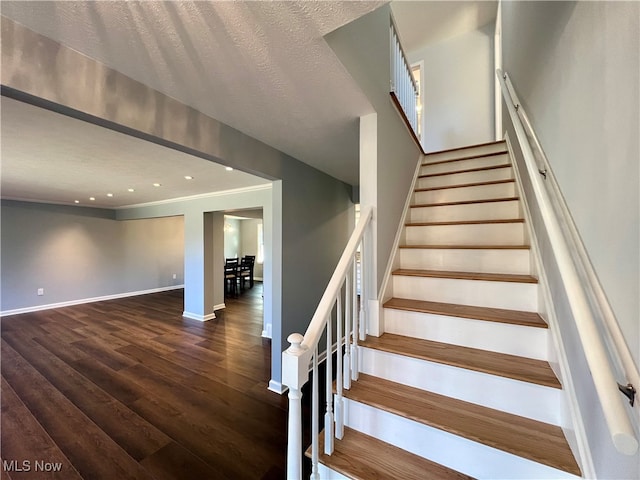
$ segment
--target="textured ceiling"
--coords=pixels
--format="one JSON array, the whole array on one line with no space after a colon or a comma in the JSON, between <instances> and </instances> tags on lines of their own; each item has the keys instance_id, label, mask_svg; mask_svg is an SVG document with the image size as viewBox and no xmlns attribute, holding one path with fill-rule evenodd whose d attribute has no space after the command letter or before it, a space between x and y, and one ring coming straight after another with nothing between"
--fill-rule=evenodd
<instances>
[{"instance_id":1,"label":"textured ceiling","mask_svg":"<svg viewBox=\"0 0 640 480\"><path fill-rule=\"evenodd\" d=\"M405 51L409 52L417 50L423 47L479 28L495 21L497 10L497 0L482 0L480 1L392 1L391 6L395 20L399 30Z\"/></svg>"},{"instance_id":2,"label":"textured ceiling","mask_svg":"<svg viewBox=\"0 0 640 480\"><path fill-rule=\"evenodd\" d=\"M2 1L0 5L3 15L37 32L91 57L122 73L342 180L352 184L358 184L358 164L357 117L372 110L369 103L323 39L323 35L374 9L383 2L288 1L284 2L265 2L187 1L173 2L145 1L97 1L19 2Z\"/></svg>"},{"instance_id":3,"label":"textured ceiling","mask_svg":"<svg viewBox=\"0 0 640 480\"><path fill-rule=\"evenodd\" d=\"M3 198L38 200L50 203L73 204L78 200L80 206L112 208L158 201L269 184L268 180L237 171L226 171L224 166L117 132L33 106L7 97L2 97L0 106L2 110L1 127L2 131L0 185ZM193 176L192 180L184 179L186 175ZM160 183L161 187L154 187L152 183Z\"/></svg>"}]
</instances>

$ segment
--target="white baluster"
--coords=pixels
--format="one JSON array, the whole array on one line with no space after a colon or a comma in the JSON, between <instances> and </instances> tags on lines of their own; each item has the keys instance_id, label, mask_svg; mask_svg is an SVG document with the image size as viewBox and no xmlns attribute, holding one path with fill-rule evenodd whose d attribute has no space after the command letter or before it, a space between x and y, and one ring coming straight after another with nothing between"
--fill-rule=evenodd
<instances>
[{"instance_id":1,"label":"white baluster","mask_svg":"<svg viewBox=\"0 0 640 480\"><path fill-rule=\"evenodd\" d=\"M343 323L342 298L342 285L338 291L337 304L337 372L336 387L337 393L335 401L335 435L338 439L342 439L344 434L343 389L343 375L342 352L342 345L343 333L342 329Z\"/></svg>"},{"instance_id":2,"label":"white baluster","mask_svg":"<svg viewBox=\"0 0 640 480\"><path fill-rule=\"evenodd\" d=\"M368 270L366 266L366 262L368 251L367 247L366 232L361 241L361 251L360 274L361 281L360 296L360 307L359 330L359 337L362 342L366 339L366 304L368 296L368 283L367 278Z\"/></svg>"},{"instance_id":3,"label":"white baluster","mask_svg":"<svg viewBox=\"0 0 640 480\"><path fill-rule=\"evenodd\" d=\"M318 464L319 454L319 417L319 395L318 372L318 350L316 345L313 356L312 379L312 458L312 467L311 480L319 480ZM294 477L297 478L301 478L301 474L300 477Z\"/></svg>"},{"instance_id":4,"label":"white baluster","mask_svg":"<svg viewBox=\"0 0 640 480\"><path fill-rule=\"evenodd\" d=\"M325 443L324 450L325 454L330 455L333 453L334 439L334 427L333 404L332 369L332 324L331 313L330 311L327 321L327 327L326 336L327 340L326 361L326 412L324 417L325 431Z\"/></svg>"},{"instance_id":5,"label":"white baluster","mask_svg":"<svg viewBox=\"0 0 640 480\"><path fill-rule=\"evenodd\" d=\"M357 270L358 268L356 258L354 257L352 273L354 279L352 287L353 289L353 314L352 318L353 322L353 327L351 332L352 342L351 358L352 366L351 376L352 380L357 381L359 372L358 357L358 333L359 329L358 324L359 319L358 310L357 281Z\"/></svg>"},{"instance_id":6,"label":"white baluster","mask_svg":"<svg viewBox=\"0 0 640 480\"><path fill-rule=\"evenodd\" d=\"M346 277L345 296L345 338L344 369L344 373L343 377L344 383L344 388L348 390L351 388L351 320L353 307L351 306L354 299L353 294L352 280L353 274L353 268L350 266L347 271Z\"/></svg>"}]
</instances>

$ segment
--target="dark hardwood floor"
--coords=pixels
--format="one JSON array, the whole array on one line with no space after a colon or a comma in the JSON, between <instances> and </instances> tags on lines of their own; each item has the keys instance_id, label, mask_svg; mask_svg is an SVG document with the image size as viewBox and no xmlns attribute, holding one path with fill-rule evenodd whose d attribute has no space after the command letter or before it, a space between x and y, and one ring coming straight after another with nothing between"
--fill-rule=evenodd
<instances>
[{"instance_id":1,"label":"dark hardwood floor","mask_svg":"<svg viewBox=\"0 0 640 480\"><path fill-rule=\"evenodd\" d=\"M258 283L237 299L226 299L227 307L216 319L204 323L183 319L183 294L181 290L6 317L1 320L1 401L2 405L1 434L2 479L265 479L283 479L285 475L287 398L266 390L270 375L270 341L262 339L262 285ZM44 471L55 469L61 463L60 472Z\"/></svg>"}]
</instances>

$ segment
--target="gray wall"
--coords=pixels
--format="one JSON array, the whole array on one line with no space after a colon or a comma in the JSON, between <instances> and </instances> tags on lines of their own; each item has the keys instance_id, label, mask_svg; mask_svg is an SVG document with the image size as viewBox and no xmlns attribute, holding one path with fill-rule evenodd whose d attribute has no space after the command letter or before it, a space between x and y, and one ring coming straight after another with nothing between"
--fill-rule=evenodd
<instances>
[{"instance_id":1,"label":"gray wall","mask_svg":"<svg viewBox=\"0 0 640 480\"><path fill-rule=\"evenodd\" d=\"M113 211L95 209L9 201L2 201L1 236L1 310L5 311L155 289L183 284L183 217L174 217L116 222ZM36 296L37 288L44 288L44 296ZM177 279L171 278L175 272Z\"/></svg>"},{"instance_id":2,"label":"gray wall","mask_svg":"<svg viewBox=\"0 0 640 480\"><path fill-rule=\"evenodd\" d=\"M377 170L375 190L377 210L376 220L377 254L377 286L381 286L401 217L406 199L421 152L415 143L394 106L389 94L390 76L389 28L390 16L390 5L384 5L378 9L331 33L326 38L329 44L368 98L377 116ZM364 201L366 185L360 185L363 200Z\"/></svg>"},{"instance_id":3,"label":"gray wall","mask_svg":"<svg viewBox=\"0 0 640 480\"><path fill-rule=\"evenodd\" d=\"M612 306L636 362L640 363L639 319L640 315L640 177L639 166L640 70L638 50L640 43L640 2L504 2L503 7L503 63L539 137L600 281ZM566 350L598 477L613 479L640 477L639 458L620 455L613 448L584 358L564 292L535 207L533 216ZM504 118L512 139L515 137L505 112Z\"/></svg>"},{"instance_id":4,"label":"gray wall","mask_svg":"<svg viewBox=\"0 0 640 480\"><path fill-rule=\"evenodd\" d=\"M424 61L424 77L421 82L424 123L423 145L426 152L435 151L491 141L495 139L494 126L494 110L493 93L494 89L493 46L494 25L488 25L481 28L407 53L411 64Z\"/></svg>"},{"instance_id":5,"label":"gray wall","mask_svg":"<svg viewBox=\"0 0 640 480\"><path fill-rule=\"evenodd\" d=\"M348 217L345 213L351 208L350 187L249 136L141 84L93 60L2 17L2 85L31 96L37 103L49 102L51 108L132 134L276 181L273 190L273 207L264 223L273 222L269 234L274 245L270 270L264 273L273 276L273 304L269 306L273 318L272 377L276 383L281 379L281 351L287 347L286 337L291 333L304 331L348 239ZM230 205L229 209L244 207L241 205ZM247 209L260 205L244 205Z\"/></svg>"}]
</instances>

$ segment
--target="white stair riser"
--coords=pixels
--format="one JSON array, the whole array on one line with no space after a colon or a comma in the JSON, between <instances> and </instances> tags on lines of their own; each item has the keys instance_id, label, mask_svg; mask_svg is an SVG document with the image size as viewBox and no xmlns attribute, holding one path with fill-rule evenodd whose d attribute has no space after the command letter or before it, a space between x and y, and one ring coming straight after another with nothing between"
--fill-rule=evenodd
<instances>
[{"instance_id":1,"label":"white stair riser","mask_svg":"<svg viewBox=\"0 0 640 480\"><path fill-rule=\"evenodd\" d=\"M466 148L447 152L427 154L423 163L429 163L437 161L449 160L454 159L471 156L504 151L508 149L503 141L502 143Z\"/></svg>"},{"instance_id":2,"label":"white stair riser","mask_svg":"<svg viewBox=\"0 0 640 480\"><path fill-rule=\"evenodd\" d=\"M479 479L536 479L540 480L561 479L574 479L579 478L569 474L461 437L413 421L351 400L345 400L347 424L352 428L445 466Z\"/></svg>"},{"instance_id":3,"label":"white stair riser","mask_svg":"<svg viewBox=\"0 0 640 480\"><path fill-rule=\"evenodd\" d=\"M399 248L400 269L416 269L494 273L530 274L530 253L528 249L447 249L443 248L433 249Z\"/></svg>"},{"instance_id":4,"label":"white stair riser","mask_svg":"<svg viewBox=\"0 0 640 480\"><path fill-rule=\"evenodd\" d=\"M509 179L513 179L513 171L512 167L501 168L460 173L419 178L416 183L416 188L427 188L458 185L462 184L493 181Z\"/></svg>"},{"instance_id":5,"label":"white stair riser","mask_svg":"<svg viewBox=\"0 0 640 480\"><path fill-rule=\"evenodd\" d=\"M502 154L500 155L495 155L472 158L452 162L442 163L438 163L430 165L426 162L423 163L420 170L420 175L447 172L465 169L477 168L504 164L510 162L508 154Z\"/></svg>"},{"instance_id":6,"label":"white stair riser","mask_svg":"<svg viewBox=\"0 0 640 480\"><path fill-rule=\"evenodd\" d=\"M466 187L448 188L426 191L422 192L418 191L414 193L413 204L439 203L459 201L481 200L493 198L499 198L512 197L516 195L516 190L514 181L506 183L482 185Z\"/></svg>"},{"instance_id":7,"label":"white stair riser","mask_svg":"<svg viewBox=\"0 0 640 480\"><path fill-rule=\"evenodd\" d=\"M384 312L385 332L405 336L468 347L541 360L548 360L548 329L526 326L464 318L386 308Z\"/></svg>"},{"instance_id":8,"label":"white stair riser","mask_svg":"<svg viewBox=\"0 0 640 480\"><path fill-rule=\"evenodd\" d=\"M411 207L409 211L409 222L429 222L452 221L509 219L522 218L519 199L511 201L490 202L456 205L451 205L420 207Z\"/></svg>"},{"instance_id":9,"label":"white stair riser","mask_svg":"<svg viewBox=\"0 0 640 480\"><path fill-rule=\"evenodd\" d=\"M537 284L475 280L423 277L393 275L393 297L401 298L495 308L518 310L533 312L537 310Z\"/></svg>"},{"instance_id":10,"label":"white stair riser","mask_svg":"<svg viewBox=\"0 0 640 480\"><path fill-rule=\"evenodd\" d=\"M322 480L353 480L332 469L323 465L324 464L319 464L318 467L319 478Z\"/></svg>"},{"instance_id":11,"label":"white stair riser","mask_svg":"<svg viewBox=\"0 0 640 480\"><path fill-rule=\"evenodd\" d=\"M559 426L562 419L562 391L558 389L452 366L368 348L359 347L359 363L361 372L391 381L456 399Z\"/></svg>"},{"instance_id":12,"label":"white stair riser","mask_svg":"<svg viewBox=\"0 0 640 480\"><path fill-rule=\"evenodd\" d=\"M525 245L524 223L515 223L475 224L415 226L407 226L405 236L407 245Z\"/></svg>"}]
</instances>

